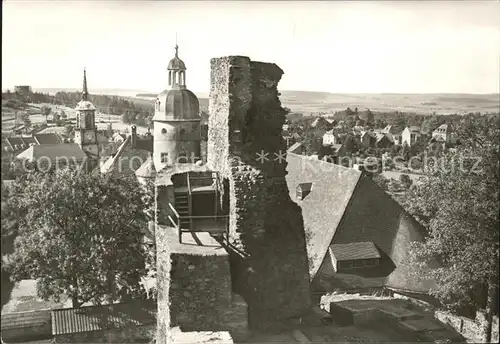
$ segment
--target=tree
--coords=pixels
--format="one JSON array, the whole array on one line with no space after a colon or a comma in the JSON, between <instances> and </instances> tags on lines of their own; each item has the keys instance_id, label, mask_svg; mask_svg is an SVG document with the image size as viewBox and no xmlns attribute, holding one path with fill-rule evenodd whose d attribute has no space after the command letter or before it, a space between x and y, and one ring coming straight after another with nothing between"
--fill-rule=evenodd
<instances>
[{"instance_id":1,"label":"tree","mask_svg":"<svg viewBox=\"0 0 500 344\"><path fill-rule=\"evenodd\" d=\"M41 111L42 113L45 117L45 122L48 123L48 117L50 114L52 110L50 106L47 106L45 105L41 107Z\"/></svg>"},{"instance_id":2,"label":"tree","mask_svg":"<svg viewBox=\"0 0 500 344\"><path fill-rule=\"evenodd\" d=\"M370 109L367 109L366 114L366 121L367 125L372 126L374 123L374 116Z\"/></svg>"},{"instance_id":3,"label":"tree","mask_svg":"<svg viewBox=\"0 0 500 344\"><path fill-rule=\"evenodd\" d=\"M66 120L68 116L67 115L64 110L60 110L60 115L62 119Z\"/></svg>"},{"instance_id":4,"label":"tree","mask_svg":"<svg viewBox=\"0 0 500 344\"><path fill-rule=\"evenodd\" d=\"M408 189L411 187L413 181L412 180L407 174L401 174L399 180L400 178L400 181L405 188Z\"/></svg>"},{"instance_id":5,"label":"tree","mask_svg":"<svg viewBox=\"0 0 500 344\"><path fill-rule=\"evenodd\" d=\"M415 243L410 251L413 262L436 281L437 287L431 292L449 308L455 310L466 308L486 308L488 321L486 327L487 342L491 340L492 316L498 295L499 243L499 157L500 153L498 143L500 139L498 122L494 125L481 126L472 120L461 124L459 132L463 142L455 151L444 154L440 163L432 166L426 178L408 192L404 200L405 207L412 214L427 228L426 240L422 243Z\"/></svg>"},{"instance_id":6,"label":"tree","mask_svg":"<svg viewBox=\"0 0 500 344\"><path fill-rule=\"evenodd\" d=\"M121 121L126 124L130 124L131 122L131 113L130 115L129 111L127 111L123 113L121 117Z\"/></svg>"},{"instance_id":7,"label":"tree","mask_svg":"<svg viewBox=\"0 0 500 344\"><path fill-rule=\"evenodd\" d=\"M88 301L99 305L105 300L111 301L120 300L127 295L140 293L141 289L139 281L146 273L147 252L142 242L144 229L149 219L146 209L150 209L151 199L135 179L124 181L113 177L96 174L80 174L77 170L63 169L50 174L32 173L18 180L14 186L13 206L26 215L19 217L18 238L16 239L14 252L7 263L14 280L19 280L27 276L37 280L37 291L40 298L47 300L51 298L58 300L64 292L72 299L73 307L79 307Z\"/></svg>"}]
</instances>

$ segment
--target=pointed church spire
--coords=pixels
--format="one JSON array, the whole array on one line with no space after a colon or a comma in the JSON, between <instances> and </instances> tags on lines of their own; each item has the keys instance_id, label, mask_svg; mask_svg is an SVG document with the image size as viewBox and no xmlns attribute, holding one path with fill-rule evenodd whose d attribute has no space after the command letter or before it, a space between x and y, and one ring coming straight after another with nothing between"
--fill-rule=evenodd
<instances>
[{"instance_id":1,"label":"pointed church spire","mask_svg":"<svg viewBox=\"0 0 500 344\"><path fill-rule=\"evenodd\" d=\"M86 69L84 68L83 86L82 96L82 100L88 100L88 91L87 86L86 73Z\"/></svg>"}]
</instances>

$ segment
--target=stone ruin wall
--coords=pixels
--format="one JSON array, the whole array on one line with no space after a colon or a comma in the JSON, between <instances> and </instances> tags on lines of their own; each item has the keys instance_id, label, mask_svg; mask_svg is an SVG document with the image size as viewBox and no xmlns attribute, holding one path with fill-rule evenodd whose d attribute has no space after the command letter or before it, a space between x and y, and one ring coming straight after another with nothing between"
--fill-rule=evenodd
<instances>
[{"instance_id":1,"label":"stone ruin wall","mask_svg":"<svg viewBox=\"0 0 500 344\"><path fill-rule=\"evenodd\" d=\"M277 85L284 71L274 64L255 62L242 55L211 59L211 81L208 144L208 165L229 180L230 232L230 244L232 255L231 269L234 291L242 295L248 304L249 324L252 328L262 330L278 330L287 319L298 316L310 305L308 265L301 209L290 198L285 178L287 161L274 161L275 155L286 151L286 145L281 136L281 130L286 116L278 97ZM257 153L267 152L269 160L263 163L257 160Z\"/></svg>"}]
</instances>

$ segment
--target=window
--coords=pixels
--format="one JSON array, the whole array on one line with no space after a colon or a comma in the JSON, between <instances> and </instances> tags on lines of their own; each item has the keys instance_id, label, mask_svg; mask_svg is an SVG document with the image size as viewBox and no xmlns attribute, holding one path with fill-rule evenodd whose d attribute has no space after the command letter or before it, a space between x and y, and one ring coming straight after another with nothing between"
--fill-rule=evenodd
<instances>
[{"instance_id":1,"label":"window","mask_svg":"<svg viewBox=\"0 0 500 344\"><path fill-rule=\"evenodd\" d=\"M184 152L180 152L178 158L178 163L182 164L187 163L189 162L187 156L188 155Z\"/></svg>"},{"instance_id":2,"label":"window","mask_svg":"<svg viewBox=\"0 0 500 344\"><path fill-rule=\"evenodd\" d=\"M354 260L353 263L353 267L355 268L359 268L364 267L364 261L362 260Z\"/></svg>"},{"instance_id":3,"label":"window","mask_svg":"<svg viewBox=\"0 0 500 344\"><path fill-rule=\"evenodd\" d=\"M168 163L168 153L161 153L161 163Z\"/></svg>"},{"instance_id":4,"label":"window","mask_svg":"<svg viewBox=\"0 0 500 344\"><path fill-rule=\"evenodd\" d=\"M341 269L349 269L353 267L353 261L347 260L345 261L338 261L338 268Z\"/></svg>"},{"instance_id":5,"label":"window","mask_svg":"<svg viewBox=\"0 0 500 344\"><path fill-rule=\"evenodd\" d=\"M161 131L162 134L166 134L167 132L168 131L164 128L162 128Z\"/></svg>"},{"instance_id":6,"label":"window","mask_svg":"<svg viewBox=\"0 0 500 344\"><path fill-rule=\"evenodd\" d=\"M364 261L364 266L369 267L378 266L379 264L379 259L367 259L365 260Z\"/></svg>"}]
</instances>

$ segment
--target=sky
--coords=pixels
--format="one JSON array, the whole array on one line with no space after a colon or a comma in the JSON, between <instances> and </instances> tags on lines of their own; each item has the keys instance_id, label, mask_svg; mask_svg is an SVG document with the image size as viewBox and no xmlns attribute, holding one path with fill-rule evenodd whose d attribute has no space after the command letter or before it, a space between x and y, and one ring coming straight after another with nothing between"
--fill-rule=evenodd
<instances>
[{"instance_id":1,"label":"sky","mask_svg":"<svg viewBox=\"0 0 500 344\"><path fill-rule=\"evenodd\" d=\"M38 88L81 88L83 68L87 69L89 89L124 89L159 92L167 87L167 63L173 56L177 37L179 55L187 65L186 79L188 88L196 92L208 93L210 80L210 58L231 55L246 55L253 60L277 63L285 72L278 86L280 90L317 91L339 93L499 93L500 79L500 2L496 1L399 1L394 2L284 1L274 2L212 1L115 1L95 0L83 1L4 0L2 27L2 89L23 83Z\"/></svg>"}]
</instances>

